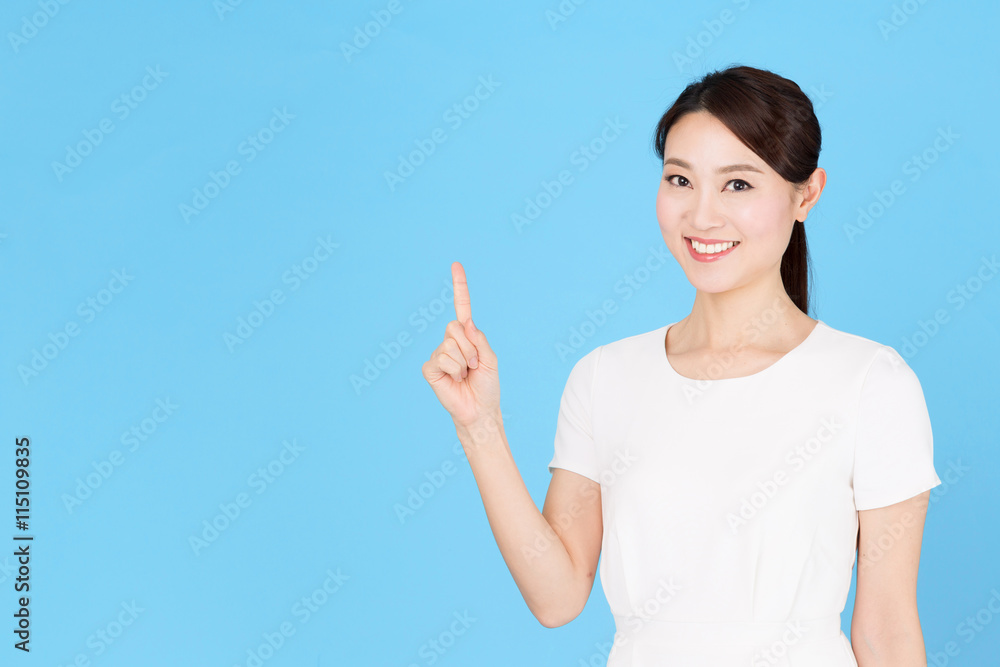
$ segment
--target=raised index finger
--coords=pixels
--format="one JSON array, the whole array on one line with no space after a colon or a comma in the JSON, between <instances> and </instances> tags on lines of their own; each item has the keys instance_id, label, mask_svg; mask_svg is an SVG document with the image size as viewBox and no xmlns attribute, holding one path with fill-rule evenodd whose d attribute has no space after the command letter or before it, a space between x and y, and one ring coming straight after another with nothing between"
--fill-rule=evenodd
<instances>
[{"instance_id":1,"label":"raised index finger","mask_svg":"<svg viewBox=\"0 0 1000 667\"><path fill-rule=\"evenodd\" d=\"M464 269L460 262L455 261L451 266L452 270L454 298L454 303L457 320L463 324L471 317L471 305L466 277Z\"/></svg>"}]
</instances>

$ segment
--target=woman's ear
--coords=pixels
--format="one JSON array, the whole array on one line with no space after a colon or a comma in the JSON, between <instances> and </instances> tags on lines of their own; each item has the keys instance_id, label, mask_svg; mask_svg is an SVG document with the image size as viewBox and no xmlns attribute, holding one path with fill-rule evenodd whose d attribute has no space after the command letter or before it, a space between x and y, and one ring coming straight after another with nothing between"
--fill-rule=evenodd
<instances>
[{"instance_id":1,"label":"woman's ear","mask_svg":"<svg viewBox=\"0 0 1000 667\"><path fill-rule=\"evenodd\" d=\"M806 182L800 193L802 199L797 207L795 216L796 222L805 222L809 212L813 206L817 203L826 183L826 173L824 169L817 167Z\"/></svg>"}]
</instances>

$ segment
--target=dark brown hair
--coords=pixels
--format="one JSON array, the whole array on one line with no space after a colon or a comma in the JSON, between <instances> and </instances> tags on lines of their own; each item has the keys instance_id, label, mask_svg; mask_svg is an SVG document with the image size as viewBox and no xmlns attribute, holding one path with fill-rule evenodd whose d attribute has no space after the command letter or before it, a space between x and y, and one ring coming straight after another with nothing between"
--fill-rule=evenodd
<instances>
[{"instance_id":1,"label":"dark brown hair","mask_svg":"<svg viewBox=\"0 0 1000 667\"><path fill-rule=\"evenodd\" d=\"M821 144L821 130L810 100L795 82L769 71L746 66L733 66L724 70L711 72L685 88L657 124L653 138L653 147L662 164L667 133L673 124L687 113L706 111L719 120L748 147L786 180L801 188L817 167ZM796 221L787 247L782 257L780 271L784 288L801 312L808 314L810 264L803 221Z\"/></svg>"}]
</instances>

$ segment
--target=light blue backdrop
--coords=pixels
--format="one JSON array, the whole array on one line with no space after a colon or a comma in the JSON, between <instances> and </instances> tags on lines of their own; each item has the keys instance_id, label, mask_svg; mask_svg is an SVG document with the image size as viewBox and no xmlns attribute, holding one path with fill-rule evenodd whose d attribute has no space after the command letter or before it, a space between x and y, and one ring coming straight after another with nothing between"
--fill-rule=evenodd
<instances>
[{"instance_id":1,"label":"light blue backdrop","mask_svg":"<svg viewBox=\"0 0 1000 667\"><path fill-rule=\"evenodd\" d=\"M981 665L1000 651L1000 540L996 532L1000 281L996 276L998 152L996 2L888 2L536 2L480 4L455 2L266 3L259 1L105 3L11 0L0 9L4 211L1 217L3 488L10 519L0 564L0 609L6 620L0 663L124 665L599 665L615 630L599 581L582 616L558 629L544 629L528 611L498 551L453 425L419 372L453 316L449 266L458 259L467 269L475 319L499 354L506 430L524 481L540 508L545 495L560 394L574 361L594 346L661 326L689 313L694 292L672 260L632 290L622 288L651 255L665 251L653 210L660 169L649 145L654 124L687 83L711 70L738 63L766 68L797 81L813 100L821 123L828 185L807 227L815 267L814 315L832 326L897 347L922 381L933 424L936 465L946 483L932 497L920 573L920 611L931 665ZM15 534L31 534L31 655L14 650ZM14 528L15 439L30 436L31 527ZM579 340L572 337L609 298L617 310ZM548 200L542 195L563 170L572 180ZM842 619L848 630L853 594Z\"/></svg>"}]
</instances>

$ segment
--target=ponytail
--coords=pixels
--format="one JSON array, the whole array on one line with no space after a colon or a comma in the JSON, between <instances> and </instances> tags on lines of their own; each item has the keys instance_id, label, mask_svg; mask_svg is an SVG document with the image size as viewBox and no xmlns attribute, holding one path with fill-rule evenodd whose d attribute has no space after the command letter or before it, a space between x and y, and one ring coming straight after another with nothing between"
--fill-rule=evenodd
<instances>
[{"instance_id":1,"label":"ponytail","mask_svg":"<svg viewBox=\"0 0 1000 667\"><path fill-rule=\"evenodd\" d=\"M809 259L804 222L796 221L793 226L789 243L782 257L780 268L780 272L784 288L791 299L802 312L808 315L809 299Z\"/></svg>"}]
</instances>

